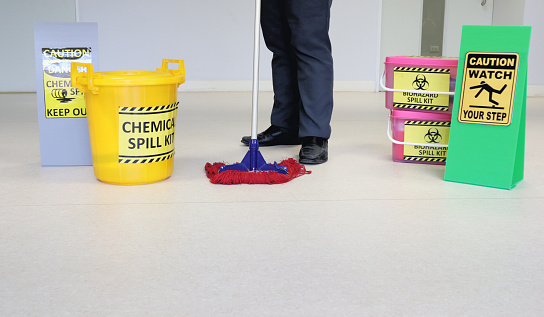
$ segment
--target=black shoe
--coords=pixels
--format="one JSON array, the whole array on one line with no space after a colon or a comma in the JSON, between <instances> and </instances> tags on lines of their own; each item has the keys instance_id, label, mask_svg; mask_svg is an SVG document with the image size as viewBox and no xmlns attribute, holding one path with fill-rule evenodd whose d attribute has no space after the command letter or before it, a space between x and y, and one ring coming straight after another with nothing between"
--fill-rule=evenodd
<instances>
[{"instance_id":1,"label":"black shoe","mask_svg":"<svg viewBox=\"0 0 544 317\"><path fill-rule=\"evenodd\" d=\"M299 155L299 162L302 164L319 164L327 162L328 158L328 139L323 138L319 137L303 137L302 140L302 146Z\"/></svg>"},{"instance_id":2,"label":"black shoe","mask_svg":"<svg viewBox=\"0 0 544 317\"><path fill-rule=\"evenodd\" d=\"M259 146L289 145L294 145L301 144L300 140L297 135L287 133L282 130L277 126L271 125L269 128L262 132L257 135L257 139L259 143ZM242 144L249 145L251 138L250 136L244 136L241 140Z\"/></svg>"}]
</instances>

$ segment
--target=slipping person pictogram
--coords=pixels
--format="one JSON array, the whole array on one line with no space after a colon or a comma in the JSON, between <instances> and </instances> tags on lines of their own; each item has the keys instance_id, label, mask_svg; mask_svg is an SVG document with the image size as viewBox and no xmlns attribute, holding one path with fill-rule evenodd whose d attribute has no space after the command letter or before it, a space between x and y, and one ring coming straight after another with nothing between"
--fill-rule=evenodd
<instances>
[{"instance_id":1,"label":"slipping person pictogram","mask_svg":"<svg viewBox=\"0 0 544 317\"><path fill-rule=\"evenodd\" d=\"M481 88L475 96L475 98L479 98L478 97L484 90L488 92L489 94L489 101L495 105L499 105L499 103L492 99L493 93L502 94L503 92L507 86L507 84L503 84L505 85L500 89L502 90L497 90L492 87L484 81L482 81L480 85L478 85L470 87L470 89L476 89Z\"/></svg>"}]
</instances>

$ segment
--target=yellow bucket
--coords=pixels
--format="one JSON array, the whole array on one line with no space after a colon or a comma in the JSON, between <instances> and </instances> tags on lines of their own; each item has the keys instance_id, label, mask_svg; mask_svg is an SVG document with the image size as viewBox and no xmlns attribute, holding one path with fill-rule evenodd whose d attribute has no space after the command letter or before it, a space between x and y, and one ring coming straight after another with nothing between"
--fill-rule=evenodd
<instances>
[{"instance_id":1,"label":"yellow bucket","mask_svg":"<svg viewBox=\"0 0 544 317\"><path fill-rule=\"evenodd\" d=\"M144 184L161 181L171 176L174 164L174 138L178 105L177 98L177 89L185 80L184 60L163 59L162 67L154 71L120 71L94 72L91 63L71 63L71 85L85 94L89 130L94 172L97 179L107 183L127 185ZM169 64L178 64L178 69L169 69Z\"/></svg>"}]
</instances>

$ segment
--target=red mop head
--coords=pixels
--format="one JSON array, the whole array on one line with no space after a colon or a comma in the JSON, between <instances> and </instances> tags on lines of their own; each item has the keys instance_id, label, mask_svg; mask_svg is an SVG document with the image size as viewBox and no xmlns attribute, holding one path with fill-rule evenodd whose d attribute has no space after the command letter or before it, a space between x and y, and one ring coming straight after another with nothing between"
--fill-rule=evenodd
<instances>
[{"instance_id":1,"label":"red mop head","mask_svg":"<svg viewBox=\"0 0 544 317\"><path fill-rule=\"evenodd\" d=\"M285 183L293 179L306 174L310 174L312 172L306 170L305 166L299 163L294 158L289 158L278 164L287 167L287 174L284 174L272 171L244 171L228 170L220 173L219 169L227 164L223 163L206 163L205 168L206 174L211 183L228 185L235 184L278 184Z\"/></svg>"}]
</instances>

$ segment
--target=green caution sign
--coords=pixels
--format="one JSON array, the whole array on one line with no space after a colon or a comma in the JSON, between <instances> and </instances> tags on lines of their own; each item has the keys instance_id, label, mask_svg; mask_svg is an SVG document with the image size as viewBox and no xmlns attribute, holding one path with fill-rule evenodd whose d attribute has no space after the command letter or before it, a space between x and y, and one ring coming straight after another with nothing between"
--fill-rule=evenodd
<instances>
[{"instance_id":1,"label":"green caution sign","mask_svg":"<svg viewBox=\"0 0 544 317\"><path fill-rule=\"evenodd\" d=\"M524 169L528 56L531 31L531 27L521 26L463 26L458 73L462 74L456 84L445 176L445 180L463 183L505 189L511 189L523 179Z\"/></svg>"}]
</instances>

